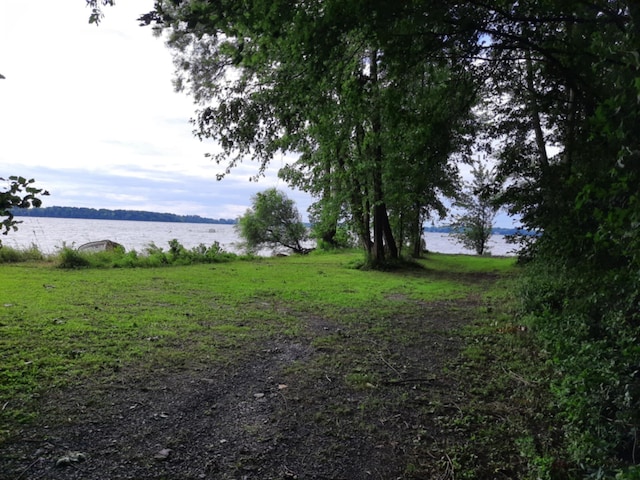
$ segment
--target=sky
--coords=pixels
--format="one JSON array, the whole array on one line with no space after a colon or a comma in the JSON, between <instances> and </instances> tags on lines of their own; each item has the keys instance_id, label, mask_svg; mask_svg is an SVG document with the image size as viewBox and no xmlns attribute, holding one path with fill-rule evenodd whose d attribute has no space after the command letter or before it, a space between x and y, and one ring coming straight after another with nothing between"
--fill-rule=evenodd
<instances>
[{"instance_id":1,"label":"sky","mask_svg":"<svg viewBox=\"0 0 640 480\"><path fill-rule=\"evenodd\" d=\"M154 211L214 218L234 218L243 214L250 205L252 195L273 186L285 191L306 219L306 209L313 200L306 193L290 190L276 173L291 157L276 158L265 178L256 183L248 180L257 173L257 164L249 162L240 166L220 182L215 178L224 168L204 155L216 151L214 142L202 142L193 136L190 121L197 107L186 94L175 92L172 83L174 69L170 53L162 39L154 37L150 28L138 26L137 17L153 9L153 0L118 1L115 7L105 7L105 16L99 27L88 23L90 11L83 0L1 0L0 5L0 72L5 78L0 81L0 177L19 175L37 180L35 185L51 192L42 205Z\"/></svg>"},{"instance_id":2,"label":"sky","mask_svg":"<svg viewBox=\"0 0 640 480\"><path fill-rule=\"evenodd\" d=\"M289 189L285 182L277 178L277 171L294 158L290 156L275 158L265 177L256 183L248 180L258 172L258 165L247 160L219 182L215 177L225 169L204 155L217 150L212 140L202 142L195 137L190 121L197 107L185 93L175 93L172 82L174 71L171 56L162 39L154 37L149 27L140 27L136 19L153 8L153 0L117 1L115 7L104 7L105 16L99 26L88 24L90 12L84 0L0 0L0 72L6 79L0 79L0 177L18 175L36 180L35 186L50 191L50 196L43 198L43 205L152 211L217 218L237 218L251 206L251 196L272 186L282 190L294 201L306 221L306 210L314 200L304 192ZM510 226L511 222L501 215L497 226Z\"/></svg>"}]
</instances>

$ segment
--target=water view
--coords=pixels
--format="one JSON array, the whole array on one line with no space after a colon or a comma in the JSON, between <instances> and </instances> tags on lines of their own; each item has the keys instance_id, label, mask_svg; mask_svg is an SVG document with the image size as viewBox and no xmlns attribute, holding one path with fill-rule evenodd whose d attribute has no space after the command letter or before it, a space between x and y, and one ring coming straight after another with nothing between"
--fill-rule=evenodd
<instances>
[{"instance_id":1,"label":"water view","mask_svg":"<svg viewBox=\"0 0 640 480\"><path fill-rule=\"evenodd\" d=\"M21 222L17 231L1 238L3 245L15 248L22 249L35 245L44 253L53 253L64 246L77 247L88 242L107 239L122 244L126 249L142 252L152 243L166 250L170 240L175 239L188 249L203 244L210 246L216 241L228 252L240 253L242 249L233 225L223 224L208 224L103 220L33 217L18 217ZM429 251L444 253L473 253L452 240L447 234L426 232L424 236ZM506 243L502 235L495 235L491 238L489 249L493 255L513 255L514 246ZM270 255L271 251L263 251L263 255Z\"/></svg>"}]
</instances>

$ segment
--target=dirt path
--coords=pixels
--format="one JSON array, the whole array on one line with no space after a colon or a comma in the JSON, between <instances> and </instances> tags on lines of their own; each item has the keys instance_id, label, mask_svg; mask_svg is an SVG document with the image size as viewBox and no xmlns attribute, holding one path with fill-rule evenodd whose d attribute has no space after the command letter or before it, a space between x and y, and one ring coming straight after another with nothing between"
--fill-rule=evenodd
<instances>
[{"instance_id":1,"label":"dirt path","mask_svg":"<svg viewBox=\"0 0 640 480\"><path fill-rule=\"evenodd\" d=\"M13 480L40 479L301 479L366 479L451 478L451 461L445 453L447 443L455 440L441 419L457 414L465 393L446 372L446 366L456 359L464 341L456 331L476 314L478 302L470 300L422 304L410 314L390 318L386 331L369 329L357 324L339 325L322 318L304 317L305 333L292 337L273 338L263 345L244 345L236 360L225 366L205 367L200 364L150 372L122 371L109 380L98 380L71 391L53 391L42 397L42 412L38 421L23 428L13 439L0 447L0 478ZM401 297L389 301L409 302Z\"/></svg>"}]
</instances>

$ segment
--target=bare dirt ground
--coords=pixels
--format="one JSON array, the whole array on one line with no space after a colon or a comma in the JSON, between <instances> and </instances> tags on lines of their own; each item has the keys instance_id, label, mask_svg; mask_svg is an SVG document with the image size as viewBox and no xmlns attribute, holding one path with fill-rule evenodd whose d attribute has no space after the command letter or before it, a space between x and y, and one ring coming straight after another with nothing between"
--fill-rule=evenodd
<instances>
[{"instance_id":1,"label":"bare dirt ground","mask_svg":"<svg viewBox=\"0 0 640 480\"><path fill-rule=\"evenodd\" d=\"M122 370L107 380L98 379L74 389L53 390L42 396L38 420L23 427L0 448L0 478L10 480L45 479L67 480L144 479L301 479L344 480L425 478L442 479L454 478L461 460L452 459L452 449L459 451L469 435L461 421L468 388L462 375L453 371L465 340L459 329L476 317L480 300L468 299L421 305L410 314L395 317L386 331L371 331L354 324L338 325L323 318L306 317L303 335L271 339L267 343L244 345L228 364L209 367L201 362L151 371ZM515 473L506 470L485 478L516 478ZM404 302L408 299L395 298L388 301Z\"/></svg>"}]
</instances>

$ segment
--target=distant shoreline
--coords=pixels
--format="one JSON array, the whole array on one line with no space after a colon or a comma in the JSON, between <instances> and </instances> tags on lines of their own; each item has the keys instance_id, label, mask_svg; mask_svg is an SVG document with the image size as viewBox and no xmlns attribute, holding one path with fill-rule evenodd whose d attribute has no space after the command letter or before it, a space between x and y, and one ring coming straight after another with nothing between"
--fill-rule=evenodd
<instances>
[{"instance_id":1,"label":"distant shoreline","mask_svg":"<svg viewBox=\"0 0 640 480\"><path fill-rule=\"evenodd\" d=\"M65 207L53 206L48 207L25 209L13 209L12 214L17 217L71 218L76 219L139 221L181 223L214 224L228 224L232 225L237 223L235 219L215 219L203 217L196 215L180 215L174 214L132 210L116 210L75 207ZM432 226L423 228L423 232L450 234L450 226ZM519 232L514 228L493 228L493 234L500 235L512 235Z\"/></svg>"},{"instance_id":2,"label":"distant shoreline","mask_svg":"<svg viewBox=\"0 0 640 480\"><path fill-rule=\"evenodd\" d=\"M531 235L533 234L523 230L519 230L515 228L510 228L494 227L492 230L492 234L497 235L504 235L502 236L514 235L518 233L524 235ZM433 226L429 227L424 227L423 230L424 232L435 233L440 233L447 234L451 232L451 228L447 226Z\"/></svg>"},{"instance_id":3,"label":"distant shoreline","mask_svg":"<svg viewBox=\"0 0 640 480\"><path fill-rule=\"evenodd\" d=\"M120 210L98 209L78 207L65 207L54 206L49 207L26 209L13 209L12 212L15 217L34 217L57 218L108 220L164 222L177 223L222 224L236 224L236 219L214 219L203 217L196 215L180 215L174 214L132 210Z\"/></svg>"}]
</instances>

